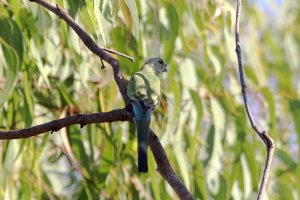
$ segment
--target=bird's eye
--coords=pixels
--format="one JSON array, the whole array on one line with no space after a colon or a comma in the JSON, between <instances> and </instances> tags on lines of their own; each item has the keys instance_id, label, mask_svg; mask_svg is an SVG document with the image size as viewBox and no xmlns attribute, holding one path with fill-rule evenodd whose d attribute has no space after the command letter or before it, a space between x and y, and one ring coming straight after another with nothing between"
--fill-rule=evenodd
<instances>
[{"instance_id":1,"label":"bird's eye","mask_svg":"<svg viewBox=\"0 0 300 200\"><path fill-rule=\"evenodd\" d=\"M159 64L161 64L162 66L163 62L162 60L161 60L159 60Z\"/></svg>"}]
</instances>

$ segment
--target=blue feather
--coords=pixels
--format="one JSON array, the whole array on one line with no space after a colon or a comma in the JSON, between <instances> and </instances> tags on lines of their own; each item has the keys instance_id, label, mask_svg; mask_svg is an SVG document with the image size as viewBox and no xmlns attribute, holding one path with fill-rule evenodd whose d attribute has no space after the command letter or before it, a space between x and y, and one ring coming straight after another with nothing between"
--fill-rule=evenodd
<instances>
[{"instance_id":1,"label":"blue feather","mask_svg":"<svg viewBox=\"0 0 300 200\"><path fill-rule=\"evenodd\" d=\"M134 115L134 118L136 126L138 139L138 171L141 172L148 172L148 153L149 133L151 120L151 116L154 109L150 107L143 105L143 101L133 101L132 103Z\"/></svg>"}]
</instances>

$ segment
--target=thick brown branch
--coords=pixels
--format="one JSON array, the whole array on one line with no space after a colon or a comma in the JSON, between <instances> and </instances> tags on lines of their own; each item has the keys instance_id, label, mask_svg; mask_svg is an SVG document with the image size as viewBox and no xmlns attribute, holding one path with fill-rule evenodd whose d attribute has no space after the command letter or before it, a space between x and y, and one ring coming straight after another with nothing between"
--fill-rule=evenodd
<instances>
[{"instance_id":1,"label":"thick brown branch","mask_svg":"<svg viewBox=\"0 0 300 200\"><path fill-rule=\"evenodd\" d=\"M76 124L79 124L81 127L88 124L97 123L111 122L118 121L128 121L134 123L131 114L125 109L119 109L108 112L103 113L85 114L79 114L56 120L43 124L20 130L4 131L0 131L0 140L9 139L18 139L31 137L43 133L51 131L52 132L57 131L62 128ZM189 200L193 199L189 191L188 190L176 174L170 164L167 156L158 138L151 129L149 137L149 145L157 164L157 170L161 175L170 185L182 200Z\"/></svg>"},{"instance_id":2,"label":"thick brown branch","mask_svg":"<svg viewBox=\"0 0 300 200\"><path fill-rule=\"evenodd\" d=\"M180 199L185 200L191 200L193 199L189 191L188 190L176 174L170 164L166 154L158 138L152 130L149 133L149 145L154 156L155 160L157 164L157 170L161 175L170 185L176 192Z\"/></svg>"},{"instance_id":3,"label":"thick brown branch","mask_svg":"<svg viewBox=\"0 0 300 200\"><path fill-rule=\"evenodd\" d=\"M76 22L60 7L58 5L54 6L43 0L29 0L29 1L38 3L55 14L66 22L77 34L83 42L88 48L88 49L111 65L113 69L114 77L115 80L123 97L126 104L129 104L129 99L126 93L126 87L125 80L120 70L120 68L119 61L108 54L104 51L108 51L116 54L117 51L113 50L113 52L108 49L99 47L94 41ZM123 54L118 52L119 54L117 55L125 55ZM133 60L133 58L130 59Z\"/></svg>"},{"instance_id":4,"label":"thick brown branch","mask_svg":"<svg viewBox=\"0 0 300 200\"><path fill-rule=\"evenodd\" d=\"M246 85L244 77L242 59L241 55L241 51L239 37L239 24L240 18L241 4L241 0L237 0L236 21L235 25L236 51L237 56L240 79L240 81L242 90L242 94L245 108L248 118L252 127L256 133L262 140L265 143L267 151L267 156L261 183L257 199L259 200L263 199L265 192L270 172L272 160L273 160L273 154L275 149L275 145L273 139L263 130L257 126L251 113L247 100Z\"/></svg>"},{"instance_id":5,"label":"thick brown branch","mask_svg":"<svg viewBox=\"0 0 300 200\"><path fill-rule=\"evenodd\" d=\"M50 132L54 132L60 130L61 128L70 126L75 124L79 124L82 127L87 124L98 123L110 122L119 121L129 121L131 118L131 114L124 109L118 109L109 112L89 114L78 114L64 118L60 119L54 120L50 122L43 124L20 130L18 130L0 131L0 140L11 139L15 139L26 138L50 131Z\"/></svg>"},{"instance_id":6,"label":"thick brown branch","mask_svg":"<svg viewBox=\"0 0 300 200\"><path fill-rule=\"evenodd\" d=\"M65 11L58 6L53 6L43 0L29 0L37 3L43 6L54 13L65 21L69 25L70 25L84 43L92 52L111 65L113 69L114 74L114 78L125 101L126 105L130 103L126 90L126 82L120 70L119 61L115 59L103 51L107 51L111 53L117 54L115 50L110 49L100 48L84 30L78 25L74 21ZM170 184L181 199L192 199L191 195L187 189L176 175L169 162L166 154L163 148L156 135L151 131L149 141L150 147L157 163L159 173L161 174L166 181ZM133 122L132 118L126 110L120 110L123 113L121 118L115 118L112 121L128 121ZM35 134L28 134L24 137L28 137L42 133L36 131ZM48 128L44 132L51 131L56 131ZM127 57L118 52L120 56ZM99 121L95 121L94 123L102 123ZM111 115L108 119L113 119ZM105 120L101 122L110 122ZM128 57L129 59L134 60L132 58ZM119 115L116 113L112 115ZM1 132L5 134L8 132ZM87 122L82 125L88 124ZM110 113L115 111L111 111Z\"/></svg>"}]
</instances>

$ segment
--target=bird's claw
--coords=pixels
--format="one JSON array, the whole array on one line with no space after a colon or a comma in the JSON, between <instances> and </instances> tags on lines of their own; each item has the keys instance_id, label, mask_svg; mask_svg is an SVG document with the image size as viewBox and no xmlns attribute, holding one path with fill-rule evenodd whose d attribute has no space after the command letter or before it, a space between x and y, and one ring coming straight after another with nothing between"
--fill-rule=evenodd
<instances>
[{"instance_id":1,"label":"bird's claw","mask_svg":"<svg viewBox=\"0 0 300 200\"><path fill-rule=\"evenodd\" d=\"M134 118L134 114L132 104L128 104L125 106L125 110L126 110L131 113L131 114Z\"/></svg>"}]
</instances>

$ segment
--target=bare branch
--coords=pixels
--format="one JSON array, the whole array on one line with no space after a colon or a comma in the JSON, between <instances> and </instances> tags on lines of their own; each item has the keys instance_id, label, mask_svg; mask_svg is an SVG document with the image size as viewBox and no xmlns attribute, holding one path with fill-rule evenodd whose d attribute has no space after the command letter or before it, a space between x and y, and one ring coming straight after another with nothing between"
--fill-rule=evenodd
<instances>
[{"instance_id":1,"label":"bare branch","mask_svg":"<svg viewBox=\"0 0 300 200\"><path fill-rule=\"evenodd\" d=\"M95 42L77 23L58 5L54 6L43 0L29 0L29 1L38 3L39 4L52 12L65 21L77 34L83 42L88 48L91 51L100 58L104 60L112 66L114 75L114 78L118 86L124 100L126 104L127 104L131 103L126 93L126 85L125 80L120 70L120 68L119 61L108 54L104 51L109 51L108 49L99 47ZM116 54L117 51L112 50L114 51L110 51L111 53L113 52ZM125 55L119 52L118 56L119 55ZM130 59L133 60L133 58Z\"/></svg>"},{"instance_id":2,"label":"bare branch","mask_svg":"<svg viewBox=\"0 0 300 200\"><path fill-rule=\"evenodd\" d=\"M61 119L59 125L53 127L52 123L58 120L41 125L17 131L12 131L0 132L0 137L3 133L13 138L19 138L28 137L42 133L41 130L45 132L58 130L63 127L75 124L85 125L91 123L97 123L119 121L128 121L133 122L131 114L125 109L119 109L121 110L116 110L106 113L91 114L95 116L81 114ZM57 4L55 7L43 0L28 0L37 3L54 13L72 27L86 46L95 54L112 66L114 74L114 78L118 86L126 105L130 103L126 90L126 82L120 70L119 61L108 55L105 51L112 53L117 54L115 50L103 48L100 48L84 30L61 8ZM149 140L150 147L157 163L158 169L159 172L166 181L170 184L181 199L193 199L190 193L175 173L169 162L166 154L160 142L155 134L151 130ZM20 134L23 136L16 136L13 134ZM126 57L123 54L118 52L121 56ZM133 61L133 58L129 57L128 58ZM77 118L81 119L79 122ZM73 123L69 122L70 119Z\"/></svg>"},{"instance_id":3,"label":"bare branch","mask_svg":"<svg viewBox=\"0 0 300 200\"><path fill-rule=\"evenodd\" d=\"M242 61L240 44L239 37L239 24L240 18L241 4L241 0L237 0L236 19L235 27L236 49L235 49L237 56L239 72L243 98L245 109L249 120L252 127L258 136L262 139L266 146L267 152L267 156L265 166L259 191L257 199L259 200L263 199L265 192L270 172L271 165L273 158L273 154L275 149L275 145L273 140L264 129L258 128L255 122L248 104L247 99L246 86L244 77Z\"/></svg>"},{"instance_id":4,"label":"bare branch","mask_svg":"<svg viewBox=\"0 0 300 200\"><path fill-rule=\"evenodd\" d=\"M118 55L126 58L130 60L132 61L130 62L134 62L134 58L120 52L116 51L116 50L103 47L102 46L102 50L106 51L110 53Z\"/></svg>"},{"instance_id":5,"label":"bare branch","mask_svg":"<svg viewBox=\"0 0 300 200\"><path fill-rule=\"evenodd\" d=\"M18 139L31 137L42 133L49 132L49 131L54 132L59 130L64 127L70 126L75 124L79 124L82 127L88 124L97 123L111 122L118 121L128 121L134 123L131 114L125 109L119 109L108 112L103 113L85 114L78 114L64 118L56 120L43 124L20 130L0 131L0 140L9 139ZM190 193L174 171L162 146L158 138L152 130L151 130L149 134L149 145L154 157L157 164L157 170L161 175L170 185L182 200L189 200L193 199Z\"/></svg>"},{"instance_id":6,"label":"bare branch","mask_svg":"<svg viewBox=\"0 0 300 200\"><path fill-rule=\"evenodd\" d=\"M109 112L89 114L78 114L64 118L55 120L52 121L47 123L19 130L0 131L0 140L26 138L50 131L51 133L60 130L61 128L70 126L75 124L79 124L82 127L86 125L86 124L99 123L119 121L130 121L131 117L130 113L124 109L118 109Z\"/></svg>"}]
</instances>

